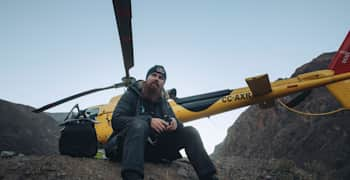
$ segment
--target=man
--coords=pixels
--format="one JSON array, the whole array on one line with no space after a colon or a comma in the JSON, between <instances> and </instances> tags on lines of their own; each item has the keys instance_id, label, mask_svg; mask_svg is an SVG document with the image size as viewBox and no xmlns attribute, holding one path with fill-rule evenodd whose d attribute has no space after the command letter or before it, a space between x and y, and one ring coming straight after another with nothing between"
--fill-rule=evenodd
<instances>
[{"instance_id":1,"label":"man","mask_svg":"<svg viewBox=\"0 0 350 180\"><path fill-rule=\"evenodd\" d=\"M143 179L144 161L160 162L165 161L172 161L181 157L179 150L184 148L187 155L196 172L200 179L217 179L216 174L216 169L205 150L198 132L194 127L184 127L182 123L176 119L165 97L163 88L167 77L164 66L156 65L149 69L145 81L139 81L130 86L119 101L113 113L112 120L112 125L114 132L112 136L118 134L122 136L120 145L122 145L121 155L122 165L122 175L123 179Z\"/></svg>"}]
</instances>

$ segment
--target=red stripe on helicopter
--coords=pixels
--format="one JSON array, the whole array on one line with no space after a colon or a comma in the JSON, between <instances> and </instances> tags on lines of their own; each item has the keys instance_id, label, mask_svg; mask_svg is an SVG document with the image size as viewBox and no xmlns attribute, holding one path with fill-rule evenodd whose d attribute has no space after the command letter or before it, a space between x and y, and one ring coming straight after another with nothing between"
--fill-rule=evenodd
<instances>
[{"instance_id":1,"label":"red stripe on helicopter","mask_svg":"<svg viewBox=\"0 0 350 180\"><path fill-rule=\"evenodd\" d=\"M329 66L329 69L331 69L335 71L335 74L339 74L347 72L350 72L350 31L349 31L345 39L339 49L335 56L333 58Z\"/></svg>"}]
</instances>

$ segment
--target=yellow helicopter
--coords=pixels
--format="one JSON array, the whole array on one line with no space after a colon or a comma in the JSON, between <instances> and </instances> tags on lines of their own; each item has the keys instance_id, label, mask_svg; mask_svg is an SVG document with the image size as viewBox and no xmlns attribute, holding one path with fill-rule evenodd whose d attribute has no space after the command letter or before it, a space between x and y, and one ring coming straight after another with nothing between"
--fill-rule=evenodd
<instances>
[{"instance_id":1,"label":"yellow helicopter","mask_svg":"<svg viewBox=\"0 0 350 180\"><path fill-rule=\"evenodd\" d=\"M246 78L248 87L233 89L229 89L181 98L176 97L176 89L171 89L165 92L169 103L177 118L182 122L186 122L228 111L241 107L254 104L258 104L263 108L273 107L275 99L295 93L326 85L328 89L342 105L344 109L350 109L350 31L347 36L329 65L328 69L310 72L291 78L270 82L267 74L254 77ZM135 82L135 78L130 76L129 71L134 65L133 46L131 19L131 0L113 0L113 3L122 50L124 65L126 76L122 78L122 82L107 87L89 90L63 99L34 110L33 112L42 112L50 108L79 97L92 93L113 88L127 87ZM101 144L105 144L112 133L111 120L113 111L121 96L121 95L113 97L107 104L90 107L83 110L85 116L95 121L94 126L97 142Z\"/></svg>"}]
</instances>

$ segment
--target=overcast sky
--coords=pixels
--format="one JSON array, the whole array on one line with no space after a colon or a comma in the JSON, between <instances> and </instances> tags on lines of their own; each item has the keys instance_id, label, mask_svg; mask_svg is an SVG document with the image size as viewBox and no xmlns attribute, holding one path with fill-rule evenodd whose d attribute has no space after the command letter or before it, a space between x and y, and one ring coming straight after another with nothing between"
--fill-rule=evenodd
<instances>
[{"instance_id":1,"label":"overcast sky","mask_svg":"<svg viewBox=\"0 0 350 180\"><path fill-rule=\"evenodd\" d=\"M269 74L271 80L290 76L296 68L310 61L322 53L336 51L350 28L350 0L295 0L291 1L275 0L191 0L178 0L174 1L160 0L132 0L133 18L133 32L135 56L135 66L130 73L138 79L143 79L149 67L158 64L164 65L168 74L166 88L176 88L179 97L183 97L225 89L233 89L245 86L245 78L265 73ZM106 86L119 82L124 75L121 52L111 0L30 0L0 0L0 82L1 86L0 99L38 107L67 96L89 89ZM198 128L209 153L213 151L215 145L222 142L228 128L245 108L187 123ZM123 88L99 93L81 98L49 110L51 112L66 112L75 104L79 103L82 108L107 103L112 96L123 93Z\"/></svg>"}]
</instances>

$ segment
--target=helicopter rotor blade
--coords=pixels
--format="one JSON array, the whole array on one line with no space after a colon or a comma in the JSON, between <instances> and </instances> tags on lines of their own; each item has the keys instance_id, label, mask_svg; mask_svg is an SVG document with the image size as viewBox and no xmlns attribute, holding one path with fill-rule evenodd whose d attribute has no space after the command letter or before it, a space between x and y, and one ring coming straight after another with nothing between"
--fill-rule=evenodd
<instances>
[{"instance_id":1,"label":"helicopter rotor blade","mask_svg":"<svg viewBox=\"0 0 350 180\"><path fill-rule=\"evenodd\" d=\"M80 97L83 96L100 91L106 90L114 88L117 88L125 86L125 84L123 81L122 83L118 83L111 86L106 87L102 88L99 88L93 89L76 94L65 98L52 103L46 105L37 109L36 109L31 112L38 113L39 113L56 106L69 101Z\"/></svg>"},{"instance_id":2,"label":"helicopter rotor blade","mask_svg":"<svg viewBox=\"0 0 350 180\"><path fill-rule=\"evenodd\" d=\"M124 63L124 66L126 74L126 78L130 77L129 73L129 69L133 67L134 65L133 43L132 35L131 12L131 0L113 0L113 5L117 24L122 51Z\"/></svg>"},{"instance_id":3,"label":"helicopter rotor blade","mask_svg":"<svg viewBox=\"0 0 350 180\"><path fill-rule=\"evenodd\" d=\"M135 78L131 77L128 70L134 66L133 41L132 36L131 11L131 0L112 0L117 24L122 51L124 65L126 76L122 78L123 82L110 86L102 88L93 89L76 94L57 101L46 105L32 111L36 113L42 112L48 109L66 102L80 97L89 94L104 90L126 86L128 86L132 83L135 82Z\"/></svg>"}]
</instances>

